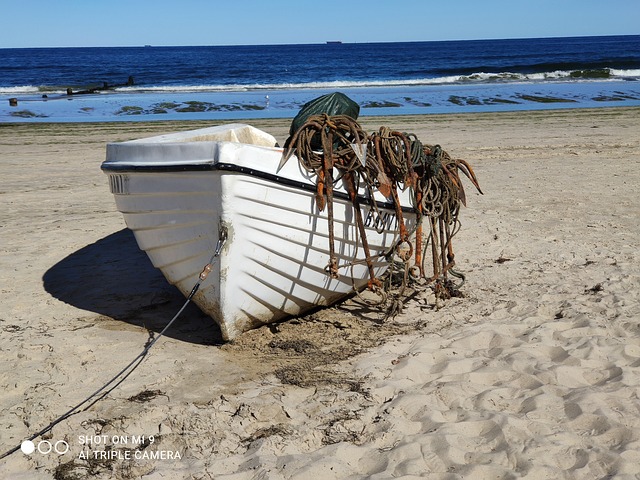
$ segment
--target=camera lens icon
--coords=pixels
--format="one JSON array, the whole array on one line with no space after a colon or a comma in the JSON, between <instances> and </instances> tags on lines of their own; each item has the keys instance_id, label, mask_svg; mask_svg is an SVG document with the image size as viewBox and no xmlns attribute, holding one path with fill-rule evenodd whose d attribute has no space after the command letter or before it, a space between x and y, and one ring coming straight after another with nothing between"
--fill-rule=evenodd
<instances>
[{"instance_id":1,"label":"camera lens icon","mask_svg":"<svg viewBox=\"0 0 640 480\"><path fill-rule=\"evenodd\" d=\"M63 455L69 451L69 446L67 442L63 440L59 440L52 444L52 442L45 440L40 441L37 445L31 440L24 440L21 445L21 450L25 455L29 455L33 454L36 450L42 454L48 454L54 452L59 455Z\"/></svg>"}]
</instances>

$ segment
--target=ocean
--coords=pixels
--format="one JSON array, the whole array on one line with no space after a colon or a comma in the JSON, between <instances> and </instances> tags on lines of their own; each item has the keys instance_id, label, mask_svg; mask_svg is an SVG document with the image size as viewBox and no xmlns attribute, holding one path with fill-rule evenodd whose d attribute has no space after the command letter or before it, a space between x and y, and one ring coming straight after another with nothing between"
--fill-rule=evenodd
<instances>
[{"instance_id":1,"label":"ocean","mask_svg":"<svg viewBox=\"0 0 640 480\"><path fill-rule=\"evenodd\" d=\"M325 93L341 91L361 105L361 115L387 115L474 112L640 105L640 36L620 36L394 43L351 43L329 42L325 44L242 46L45 48L0 49L0 122L47 122L273 118L293 117L304 103Z\"/></svg>"}]
</instances>

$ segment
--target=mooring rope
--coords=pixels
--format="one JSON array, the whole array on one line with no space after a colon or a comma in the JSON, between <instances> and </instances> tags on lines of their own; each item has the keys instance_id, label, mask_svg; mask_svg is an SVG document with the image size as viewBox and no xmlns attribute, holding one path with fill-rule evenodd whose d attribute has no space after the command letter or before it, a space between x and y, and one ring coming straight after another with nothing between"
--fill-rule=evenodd
<instances>
[{"instance_id":1,"label":"mooring rope","mask_svg":"<svg viewBox=\"0 0 640 480\"><path fill-rule=\"evenodd\" d=\"M41 430L25 439L31 441L52 430L55 426L79 411L83 406L88 405L82 410L85 411L94 405L116 388L133 373L142 362L156 342L166 333L180 316L198 291L201 284L205 280L212 269L212 264L215 258L219 256L227 237L226 230L221 229L219 239L214 253L207 264L204 267L186 300L183 305L157 336L147 343L141 352L128 364L102 386L86 398L63 414L58 417ZM21 444L0 455L0 460L12 454L21 449Z\"/></svg>"}]
</instances>

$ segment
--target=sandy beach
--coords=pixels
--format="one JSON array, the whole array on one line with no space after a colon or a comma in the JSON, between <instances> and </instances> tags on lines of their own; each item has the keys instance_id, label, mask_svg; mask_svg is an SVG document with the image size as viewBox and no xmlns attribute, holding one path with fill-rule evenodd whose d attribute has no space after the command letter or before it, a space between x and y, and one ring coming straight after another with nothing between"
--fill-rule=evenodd
<instances>
[{"instance_id":1,"label":"sandy beach","mask_svg":"<svg viewBox=\"0 0 640 480\"><path fill-rule=\"evenodd\" d=\"M353 300L299 318L252 331L225 345L214 322L192 305L131 375L99 402L65 420L34 442L36 449L30 456L19 450L0 461L0 478L23 479L363 479L416 478L445 479L640 479L640 199L640 108L602 108L454 115L363 117L360 122L368 132L385 125L417 136L472 164L485 194L481 196L467 182L468 206L461 211L462 230L454 239L458 268L467 275L462 297L439 302L437 309L430 290L415 292L401 315L385 321ZM88 396L129 363L177 312L185 299L153 268L126 228L100 169L106 143L207 126L224 122L179 122L48 124L0 124L0 454L13 448ZM285 142L291 119L249 121Z\"/></svg>"}]
</instances>

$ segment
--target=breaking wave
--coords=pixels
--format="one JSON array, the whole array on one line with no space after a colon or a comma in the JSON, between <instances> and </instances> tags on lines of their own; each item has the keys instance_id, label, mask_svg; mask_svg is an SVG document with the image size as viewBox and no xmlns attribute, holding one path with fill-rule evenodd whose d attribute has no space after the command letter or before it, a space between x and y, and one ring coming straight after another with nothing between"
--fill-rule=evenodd
<instances>
[{"instance_id":1,"label":"breaking wave","mask_svg":"<svg viewBox=\"0 0 640 480\"><path fill-rule=\"evenodd\" d=\"M269 90L334 89L363 88L385 88L411 86L499 83L532 83L553 81L557 82L619 80L640 80L640 69L621 70L605 68L607 69L559 71L525 74L510 72L492 73L480 72L467 75L454 75L431 78L426 78L375 80L343 80L291 83L218 84L188 85L169 85L121 87L116 90L123 92L182 92L235 91L239 92Z\"/></svg>"},{"instance_id":2,"label":"breaking wave","mask_svg":"<svg viewBox=\"0 0 640 480\"><path fill-rule=\"evenodd\" d=\"M166 92L175 93L230 92L277 91L315 89L385 88L437 85L511 83L569 82L584 81L610 81L621 80L636 81L640 80L640 69L620 69L605 68L601 69L561 70L537 73L502 72L498 73L480 72L463 75L450 75L431 78L405 78L381 80L344 80L286 83L216 84L188 85L173 84L157 85L141 85L117 87L110 91L125 93L157 93ZM0 87L0 95L30 95L54 93L62 94L66 92L66 86L40 86L24 85L22 86Z\"/></svg>"}]
</instances>

